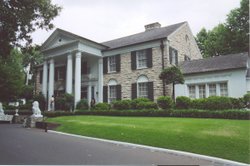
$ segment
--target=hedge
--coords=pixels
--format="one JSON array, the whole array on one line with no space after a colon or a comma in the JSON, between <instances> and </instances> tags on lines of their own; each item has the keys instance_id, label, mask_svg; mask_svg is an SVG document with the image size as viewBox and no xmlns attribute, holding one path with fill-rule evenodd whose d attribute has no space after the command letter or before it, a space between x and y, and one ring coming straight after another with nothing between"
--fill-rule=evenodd
<instances>
[{"instance_id":1,"label":"hedge","mask_svg":"<svg viewBox=\"0 0 250 166\"><path fill-rule=\"evenodd\" d=\"M170 110L166 111L162 110L151 110L147 109L149 110L128 110L124 111L116 110L100 111L96 110L86 111L66 112L57 111L55 112L44 112L43 114L48 117L66 116L79 115L86 115L117 116L131 116L152 117L179 117L200 118L210 118L229 119L242 119L249 120L250 118L250 111L248 110L240 110L236 109L228 110L218 110L214 111L208 110L198 110L192 109L184 110L178 109L180 110Z\"/></svg>"}]
</instances>

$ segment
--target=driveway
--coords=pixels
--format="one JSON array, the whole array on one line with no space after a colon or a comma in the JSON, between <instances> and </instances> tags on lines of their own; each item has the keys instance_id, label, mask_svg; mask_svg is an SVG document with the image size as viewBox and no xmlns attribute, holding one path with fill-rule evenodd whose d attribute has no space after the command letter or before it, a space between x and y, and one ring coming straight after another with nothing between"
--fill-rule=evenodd
<instances>
[{"instance_id":1,"label":"driveway","mask_svg":"<svg viewBox=\"0 0 250 166\"><path fill-rule=\"evenodd\" d=\"M81 164L101 165L115 165L134 164L153 165L151 164L160 165L169 165L173 164L182 165L212 165L212 162L200 159L183 156L179 156L172 154L162 153L164 152L151 151L147 149L133 147L129 146L119 145L93 140L74 137L72 136L62 135L54 133L47 133L43 131L45 130L24 128L20 125L14 124L0 124L0 165L15 165L19 164L30 165L34 164L37 165L77 165Z\"/></svg>"}]
</instances>

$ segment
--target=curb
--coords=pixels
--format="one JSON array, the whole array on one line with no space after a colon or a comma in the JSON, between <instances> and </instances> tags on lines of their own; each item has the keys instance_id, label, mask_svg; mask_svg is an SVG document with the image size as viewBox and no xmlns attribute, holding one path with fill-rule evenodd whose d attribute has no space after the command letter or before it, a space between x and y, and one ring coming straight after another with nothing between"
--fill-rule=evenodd
<instances>
[{"instance_id":1,"label":"curb","mask_svg":"<svg viewBox=\"0 0 250 166\"><path fill-rule=\"evenodd\" d=\"M117 141L110 140L97 138L72 134L57 131L49 130L47 131L50 133L54 133L64 135L81 138L98 141L119 145L135 147L145 149L152 151L162 152L179 156L185 156L193 158L196 158L204 160L211 161L213 165L217 165L232 166L250 166L250 165L243 163L220 158L202 155L193 153L175 150L166 149L162 148L155 147L143 145L130 143Z\"/></svg>"}]
</instances>

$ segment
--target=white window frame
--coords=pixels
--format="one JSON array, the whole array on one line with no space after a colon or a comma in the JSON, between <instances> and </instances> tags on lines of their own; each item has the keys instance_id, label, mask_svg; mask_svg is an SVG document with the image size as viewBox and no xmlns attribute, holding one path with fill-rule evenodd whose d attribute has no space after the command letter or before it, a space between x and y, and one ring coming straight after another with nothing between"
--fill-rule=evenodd
<instances>
[{"instance_id":1,"label":"white window frame","mask_svg":"<svg viewBox=\"0 0 250 166\"><path fill-rule=\"evenodd\" d=\"M137 69L140 69L147 68L147 51L145 50L138 50L140 51L136 51L136 63Z\"/></svg>"},{"instance_id":2,"label":"white window frame","mask_svg":"<svg viewBox=\"0 0 250 166\"><path fill-rule=\"evenodd\" d=\"M228 92L228 83L226 82L221 82L220 84L219 82L220 92L220 96L223 96L228 97L229 93ZM225 85L227 86L224 86Z\"/></svg>"},{"instance_id":3,"label":"white window frame","mask_svg":"<svg viewBox=\"0 0 250 166\"><path fill-rule=\"evenodd\" d=\"M138 77L137 82L137 98L148 98L149 91L148 89L148 85L149 79L146 77L148 76L142 75Z\"/></svg>"},{"instance_id":4,"label":"white window frame","mask_svg":"<svg viewBox=\"0 0 250 166\"><path fill-rule=\"evenodd\" d=\"M188 85L188 90L189 96L191 99L195 99L196 97L196 86L194 85Z\"/></svg>"},{"instance_id":5,"label":"white window frame","mask_svg":"<svg viewBox=\"0 0 250 166\"><path fill-rule=\"evenodd\" d=\"M116 90L117 81L113 79L111 79L108 84L108 103L111 103L117 99L116 96L117 98L117 90L116 92L117 88Z\"/></svg>"},{"instance_id":6,"label":"white window frame","mask_svg":"<svg viewBox=\"0 0 250 166\"><path fill-rule=\"evenodd\" d=\"M198 84L199 94L199 98L206 98L206 84L200 84L199 86Z\"/></svg>"},{"instance_id":7,"label":"white window frame","mask_svg":"<svg viewBox=\"0 0 250 166\"><path fill-rule=\"evenodd\" d=\"M109 57L108 58L108 73L111 73L116 72L116 57L115 56L111 56Z\"/></svg>"},{"instance_id":8,"label":"white window frame","mask_svg":"<svg viewBox=\"0 0 250 166\"><path fill-rule=\"evenodd\" d=\"M209 96L217 96L217 90L216 83L210 83L209 85L208 83L209 92ZM214 94L211 94L212 93Z\"/></svg>"}]
</instances>

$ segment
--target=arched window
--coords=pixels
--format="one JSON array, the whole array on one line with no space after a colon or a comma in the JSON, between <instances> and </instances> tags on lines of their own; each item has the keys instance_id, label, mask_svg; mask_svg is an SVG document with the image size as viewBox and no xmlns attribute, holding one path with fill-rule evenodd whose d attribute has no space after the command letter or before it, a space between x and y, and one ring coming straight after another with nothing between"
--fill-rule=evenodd
<instances>
[{"instance_id":1,"label":"arched window","mask_svg":"<svg viewBox=\"0 0 250 166\"><path fill-rule=\"evenodd\" d=\"M117 81L115 79L111 79L110 81L109 79L108 86L108 102L110 103L115 100L116 100L117 96Z\"/></svg>"},{"instance_id":2,"label":"arched window","mask_svg":"<svg viewBox=\"0 0 250 166\"><path fill-rule=\"evenodd\" d=\"M137 94L138 98L148 98L148 92L149 94L148 89L148 85L149 79L146 77L148 76L142 75L138 77L137 82Z\"/></svg>"}]
</instances>

